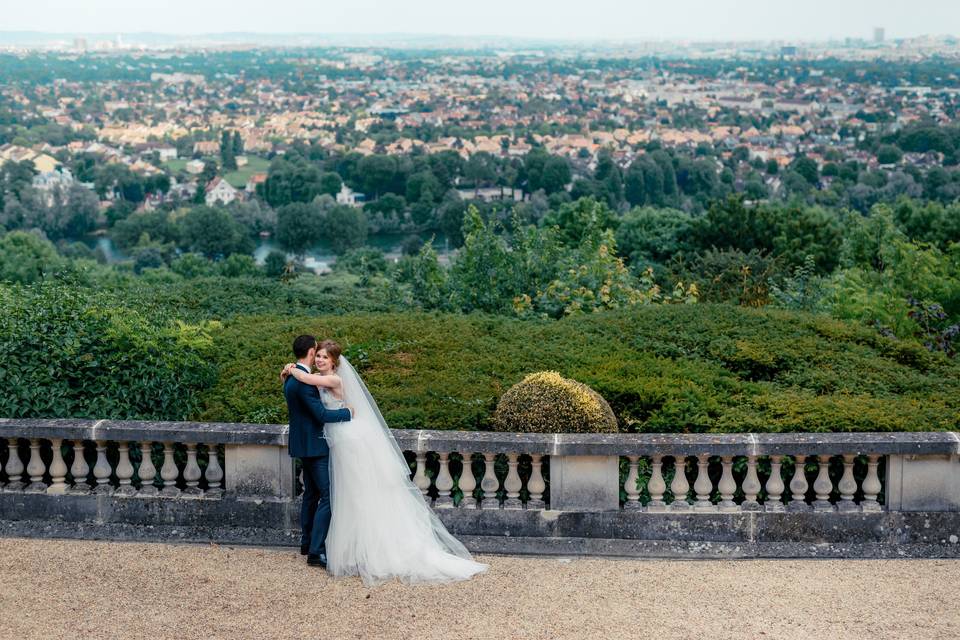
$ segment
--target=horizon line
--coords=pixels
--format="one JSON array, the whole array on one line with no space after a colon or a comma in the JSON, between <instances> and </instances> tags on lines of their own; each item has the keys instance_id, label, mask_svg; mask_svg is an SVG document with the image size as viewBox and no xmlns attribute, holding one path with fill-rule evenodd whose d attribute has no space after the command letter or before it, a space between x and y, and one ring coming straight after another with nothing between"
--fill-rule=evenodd
<instances>
[{"instance_id":1,"label":"horizon line","mask_svg":"<svg viewBox=\"0 0 960 640\"><path fill-rule=\"evenodd\" d=\"M872 43L870 35L789 37L771 38L733 36L729 37L675 36L666 37L636 36L601 36L587 37L502 34L458 34L431 32L333 32L311 31L226 31L184 32L137 30L86 31L46 31L27 29L0 29L0 38L7 35L58 37L84 37L147 36L177 38L220 37L291 37L380 38L416 38L468 40L486 40L493 39L550 43L695 43L699 44L722 43L820 43L841 42L851 40ZM956 33L924 33L908 36L890 37L885 43L928 38L960 38Z\"/></svg>"}]
</instances>

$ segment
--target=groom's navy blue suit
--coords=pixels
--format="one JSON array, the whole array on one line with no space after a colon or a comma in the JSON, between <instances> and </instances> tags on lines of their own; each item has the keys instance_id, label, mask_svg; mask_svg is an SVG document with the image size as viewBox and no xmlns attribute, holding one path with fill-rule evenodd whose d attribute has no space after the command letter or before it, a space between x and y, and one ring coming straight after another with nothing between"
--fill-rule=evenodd
<instances>
[{"instance_id":1,"label":"groom's navy blue suit","mask_svg":"<svg viewBox=\"0 0 960 640\"><path fill-rule=\"evenodd\" d=\"M288 443L289 456L300 458L302 463L304 491L300 518L301 532L301 545L309 545L309 554L316 555L325 554L325 541L331 518L329 473L328 469L329 449L323 434L323 427L326 422L343 422L352 419L348 409L331 410L324 407L317 388L300 382L291 374L284 383L284 394L287 402L290 425ZM298 363L296 366L309 373L306 367Z\"/></svg>"}]
</instances>

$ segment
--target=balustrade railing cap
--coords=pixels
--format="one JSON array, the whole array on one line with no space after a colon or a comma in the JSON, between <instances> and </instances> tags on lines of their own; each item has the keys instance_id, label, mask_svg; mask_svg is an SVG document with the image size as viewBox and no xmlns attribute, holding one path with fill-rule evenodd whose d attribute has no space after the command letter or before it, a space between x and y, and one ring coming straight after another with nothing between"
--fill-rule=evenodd
<instances>
[{"instance_id":1,"label":"balustrade railing cap","mask_svg":"<svg viewBox=\"0 0 960 640\"><path fill-rule=\"evenodd\" d=\"M397 430L393 431L401 449L412 451L510 453L540 454L562 456L677 455L739 455L938 454L960 454L960 436L954 432L830 433L718 434L556 434L415 430ZM274 445L287 445L288 426L259 424L30 418L26 419L0 418L0 437L84 439L89 440L112 440Z\"/></svg>"},{"instance_id":2,"label":"balustrade railing cap","mask_svg":"<svg viewBox=\"0 0 960 640\"><path fill-rule=\"evenodd\" d=\"M0 436L4 437L81 439L86 440L102 440L172 442L188 442L218 444L264 444L287 445L287 425L272 425L231 423L101 420L63 419L16 419L0 418Z\"/></svg>"}]
</instances>

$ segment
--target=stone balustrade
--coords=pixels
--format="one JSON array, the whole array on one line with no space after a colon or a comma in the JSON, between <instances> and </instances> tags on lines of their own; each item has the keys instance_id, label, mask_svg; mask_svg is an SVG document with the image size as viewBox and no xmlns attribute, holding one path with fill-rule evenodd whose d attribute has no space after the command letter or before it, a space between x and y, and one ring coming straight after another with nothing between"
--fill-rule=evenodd
<instances>
[{"instance_id":1,"label":"stone balustrade","mask_svg":"<svg viewBox=\"0 0 960 640\"><path fill-rule=\"evenodd\" d=\"M954 433L755 434L538 434L399 430L394 433L411 466L411 478L447 526L473 548L503 551L577 551L631 555L684 555L704 544L720 553L809 555L809 544L860 555L884 555L877 548L923 556L917 549L953 549L960 533L960 438ZM296 464L286 455L287 427L277 425L26 419L0 419L0 532L45 531L67 536L73 523L111 537L189 537L287 545L296 539L299 487Z\"/></svg>"}]
</instances>

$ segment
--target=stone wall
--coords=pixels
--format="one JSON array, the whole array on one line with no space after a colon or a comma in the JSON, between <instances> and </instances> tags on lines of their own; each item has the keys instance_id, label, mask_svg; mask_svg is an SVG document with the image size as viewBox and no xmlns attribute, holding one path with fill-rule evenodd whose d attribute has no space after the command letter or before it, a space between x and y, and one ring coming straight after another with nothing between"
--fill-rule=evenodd
<instances>
[{"instance_id":1,"label":"stone wall","mask_svg":"<svg viewBox=\"0 0 960 640\"><path fill-rule=\"evenodd\" d=\"M413 480L448 528L475 551L666 557L935 557L960 555L960 438L954 433L930 433L637 435L527 434L400 430L394 432L411 465ZM286 455L286 425L267 425L88 420L0 419L0 535L159 540L211 541L220 543L290 545L297 542L300 485L295 462Z\"/></svg>"}]
</instances>

